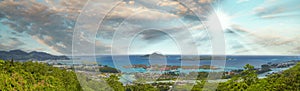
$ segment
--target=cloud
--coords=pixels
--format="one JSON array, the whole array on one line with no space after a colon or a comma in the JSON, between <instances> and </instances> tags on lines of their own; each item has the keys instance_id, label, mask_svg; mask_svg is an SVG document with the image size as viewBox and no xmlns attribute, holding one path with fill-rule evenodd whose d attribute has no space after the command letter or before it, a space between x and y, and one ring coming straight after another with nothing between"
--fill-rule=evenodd
<instances>
[{"instance_id":1,"label":"cloud","mask_svg":"<svg viewBox=\"0 0 300 91\"><path fill-rule=\"evenodd\" d=\"M109 21L114 21L118 22L123 20L127 18L133 17L135 18L130 18L138 21L145 21L150 22L157 21L157 19L172 20L170 19L178 18L178 16L174 14L177 14L170 11L172 11L174 7L170 8L162 7L160 5L156 5L161 1L156 2L150 1L135 1L134 6L131 5L127 3L122 3L118 5L120 6L114 7L114 9L108 14L107 15L106 20ZM172 2L174 2L173 0ZM176 9L175 11L177 11Z\"/></svg>"},{"instance_id":2,"label":"cloud","mask_svg":"<svg viewBox=\"0 0 300 91\"><path fill-rule=\"evenodd\" d=\"M237 3L241 3L248 2L250 0L238 0Z\"/></svg>"},{"instance_id":3,"label":"cloud","mask_svg":"<svg viewBox=\"0 0 300 91\"><path fill-rule=\"evenodd\" d=\"M211 2L215 0L199 0L199 3L213 3Z\"/></svg>"},{"instance_id":4,"label":"cloud","mask_svg":"<svg viewBox=\"0 0 300 91\"><path fill-rule=\"evenodd\" d=\"M194 15L181 15L176 13L178 12L182 12L182 10L180 9L175 8L183 6L178 3L178 2L169 0L171 1L160 1L156 2L152 1L140 1L136 1L134 7L126 5L126 3L123 3L119 6L114 8L110 14L107 14L107 18L103 21L103 25L99 31L97 37L101 37L109 39L113 35L117 28L118 27L122 24L127 25L124 27L119 27L120 31L125 31L121 34L125 37L131 37L130 34L141 29L154 28L163 28L170 27L169 29L165 29L162 31L169 31L172 29L178 29L178 27L182 27L183 26L178 24L180 24L179 20L189 20L189 23L195 23L195 20L200 20ZM185 30L181 28L180 30ZM180 18L184 17L184 19Z\"/></svg>"},{"instance_id":5,"label":"cloud","mask_svg":"<svg viewBox=\"0 0 300 91\"><path fill-rule=\"evenodd\" d=\"M104 24L100 28L98 32L97 37L103 39L107 41L112 41L112 36L115 34L118 38L122 39L131 38L138 31L146 29L152 29L152 28L161 30L163 32L153 31L149 31L142 33L139 35L141 39L140 41L146 42L148 45L163 44L167 38L166 34L162 33L166 32L174 35L171 36L186 36L184 32L189 32L195 30L201 31L204 30L203 24L201 24L200 19L195 15L185 6L175 1L171 0L166 0L162 1L160 0L156 0L159 2L155 2L155 0L148 1L135 1L133 6L127 3L123 3L119 6L114 8L111 13L112 14L107 14L107 18L102 22ZM187 3L194 3L191 9L201 9L203 14L208 12L203 11L206 9L209 9L210 5L214 0L201 1L203 2L193 1ZM183 39L187 37L181 37L180 41L184 41L182 43L193 44L194 40L192 39ZM144 48L150 47L152 46L144 46ZM197 35L195 34L191 34L190 36ZM119 33L115 33L118 29ZM204 17L200 17L201 19L206 18ZM120 51L124 48L119 48ZM200 3L202 5L196 5ZM206 42L207 44L207 39Z\"/></svg>"},{"instance_id":6,"label":"cloud","mask_svg":"<svg viewBox=\"0 0 300 91\"><path fill-rule=\"evenodd\" d=\"M30 0L26 1L10 0L0 2L0 18L2 18L1 23L8 26L18 34L27 34L38 43L46 46L55 51L65 54L71 54L72 48L73 31L76 21L79 14L85 12L91 20L86 20L91 22L95 20L93 17L101 15L107 15L99 29L97 36L96 41L93 41L93 34L83 33L77 36L80 40L80 50L84 53L93 51L91 47L87 47L83 44L90 45L95 44L96 54L104 54L110 53L112 37L118 28L120 32L118 36L121 38L131 38L134 33L143 29L157 28L162 30L164 32L154 31L145 31L140 34L141 41L145 41L149 44L153 44L163 42L167 37L165 32L175 34L172 36L186 36L187 32L193 32L190 36L194 37L199 48L210 48L208 33L204 32L205 28L200 22L200 20L205 20L207 15L210 14L211 6L216 0L184 0L180 3L175 0L126 0L122 2L109 13L105 12L111 5L105 3L109 1L100 1L103 3L95 3L95 6L99 5L98 9L90 9L86 11L81 10L86 2L88 0L61 0L57 2L52 0L38 1ZM269 49L282 47L283 48L289 48L286 50L291 52L298 47L298 41L294 39L284 39L282 36L274 37L266 35L259 31L255 33L241 26L233 25L231 30L230 30L224 34L229 35L231 43L229 47L235 53L246 53L253 49L262 50L258 47L264 47L264 49ZM262 5L253 10L257 16L263 18L272 17L285 12L295 10L295 8L287 7L287 4L281 4L277 5L266 6ZM13 48L21 48L24 43L15 38L11 38L7 44L0 43L0 47L6 50ZM183 37L179 40L185 41L182 43L193 44L194 40L192 39L183 39L187 37ZM85 25L86 29L91 29L98 26L92 25ZM192 10L199 11L200 18L193 14ZM244 2L248 0L239 0L239 2ZM15 47L16 46L11 47L13 44L21 46ZM181 4L182 3L190 6L187 7ZM232 43L238 41L236 40L242 41L238 43ZM127 25L119 27L119 26L123 24ZM91 2L97 2L92 0L91 0ZM42 50L40 47L38 50ZM87 32L91 30L86 30Z\"/></svg>"},{"instance_id":7,"label":"cloud","mask_svg":"<svg viewBox=\"0 0 300 91\"><path fill-rule=\"evenodd\" d=\"M60 1L52 6L43 3L55 3L51 1L41 2L36 2L32 0L26 1L18 1L6 0L8 1L4 1L0 2L0 9L1 14L4 14L7 18L7 20L2 22L2 24L8 25L11 29L19 33L26 33L32 36L32 38L36 40L39 43L47 46L53 49L58 52L65 54L69 54L71 53L72 37L72 32L73 34L72 27L74 26L76 17L79 13L75 11L77 11L81 9L83 5L84 0L79 1L75 1L75 0L68 2L64 1Z\"/></svg>"},{"instance_id":8,"label":"cloud","mask_svg":"<svg viewBox=\"0 0 300 91\"><path fill-rule=\"evenodd\" d=\"M266 7L258 7L254 9L255 14L261 17L262 18L269 18L266 16L276 14L284 12L284 8L279 7L273 8L275 7L270 8Z\"/></svg>"},{"instance_id":9,"label":"cloud","mask_svg":"<svg viewBox=\"0 0 300 91\"><path fill-rule=\"evenodd\" d=\"M265 19L285 17L294 16L299 15L297 14L288 14L288 13L296 11L300 9L299 7L295 7L293 6L298 6L300 3L299 1L288 0L284 1L276 0L266 0L263 4L255 8L254 9L253 11L255 15L260 16L258 17L263 18Z\"/></svg>"},{"instance_id":10,"label":"cloud","mask_svg":"<svg viewBox=\"0 0 300 91\"><path fill-rule=\"evenodd\" d=\"M141 37L142 39L147 41L148 42L153 43L157 43L163 41L161 40L167 39L166 36L167 38L167 34L161 31L155 30L147 30L141 33Z\"/></svg>"},{"instance_id":11,"label":"cloud","mask_svg":"<svg viewBox=\"0 0 300 91\"><path fill-rule=\"evenodd\" d=\"M7 39L1 38L0 41L2 41L0 44L1 51L2 50L12 50L17 49L22 47L25 43L19 40L18 38L11 37Z\"/></svg>"},{"instance_id":12,"label":"cloud","mask_svg":"<svg viewBox=\"0 0 300 91\"><path fill-rule=\"evenodd\" d=\"M300 47L299 46L300 41L298 39L300 38L298 37L289 37L283 36L274 32L270 32L270 30L266 31L262 31L262 30L254 32L255 31L250 32L250 30L243 27L244 26L238 25L233 25L230 33L226 33L226 39L227 45L229 48L228 50L234 54L261 54L270 55L281 54L279 55L286 54L297 54L300 52L294 51L294 50Z\"/></svg>"}]
</instances>

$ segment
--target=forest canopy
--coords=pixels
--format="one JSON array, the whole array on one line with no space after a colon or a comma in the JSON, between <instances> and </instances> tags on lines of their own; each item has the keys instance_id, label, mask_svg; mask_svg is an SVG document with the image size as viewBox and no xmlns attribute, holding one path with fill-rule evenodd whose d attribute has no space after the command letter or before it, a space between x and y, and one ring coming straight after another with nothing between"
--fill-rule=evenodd
<instances>
[{"instance_id":1,"label":"forest canopy","mask_svg":"<svg viewBox=\"0 0 300 91\"><path fill-rule=\"evenodd\" d=\"M111 75L107 78L100 81L91 80L86 74L82 74L78 73L78 80L74 71L68 71L64 69L55 68L50 66L46 64L34 62L17 62L0 60L0 90L8 91L15 90L42 90L51 91L55 90L64 91L80 91L84 90L89 91L103 91L115 89L113 90L118 91L141 91L139 90L148 91L165 91L169 90L173 83L163 83L141 84L137 84L125 85L119 81L119 75ZM300 62L297 65L289 69L279 73L272 74L262 79L258 79L256 71L253 66L248 64L244 66L244 69L242 73L233 77L227 81L219 84L216 90L218 91L239 90L253 91L260 90L270 90L281 91L285 90L298 91L300 90ZM208 88L203 89L204 85L209 85L209 83L204 79L199 82L193 87L192 91L213 90ZM185 90L185 88L175 88L178 90ZM189 87L187 86L181 86L184 87Z\"/></svg>"}]
</instances>

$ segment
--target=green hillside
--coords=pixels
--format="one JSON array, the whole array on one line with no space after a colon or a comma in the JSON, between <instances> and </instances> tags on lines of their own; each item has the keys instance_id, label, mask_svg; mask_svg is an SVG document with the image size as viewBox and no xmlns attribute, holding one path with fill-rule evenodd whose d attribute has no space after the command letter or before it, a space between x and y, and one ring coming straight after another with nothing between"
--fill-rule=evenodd
<instances>
[{"instance_id":1,"label":"green hillside","mask_svg":"<svg viewBox=\"0 0 300 91\"><path fill-rule=\"evenodd\" d=\"M153 91L157 90L164 91L168 90L172 83L164 83L142 84L136 84L123 86L123 84L117 80L119 80L118 76L112 75L108 78L104 79L99 82L89 79L86 75L82 74L78 74L80 82L83 82L81 87L78 81L75 72L71 71L68 71L57 68L52 67L45 64L40 63L28 62L16 62L6 61L0 60L0 90L5 91L19 90L34 91L68 91L78 91L85 90L89 91L98 90L111 90L110 87L106 86L104 81L106 81L114 90L119 91L141 91L139 90L148 91ZM291 68L280 73L270 75L266 78L262 79L258 79L257 74L252 65L246 65L244 71L240 74L232 78L226 82L220 83L218 86L217 91L241 91L239 90L248 91L286 91L284 90L293 91L300 91L300 63ZM194 86L193 91L209 90L211 89L203 89L204 85L210 85L206 81L202 81ZM185 90L185 88L190 86L182 86L184 88L175 88L178 90Z\"/></svg>"},{"instance_id":2,"label":"green hillside","mask_svg":"<svg viewBox=\"0 0 300 91\"><path fill-rule=\"evenodd\" d=\"M243 74L239 75L240 76L235 77L228 81L219 85L218 90L222 91L226 90L237 90L256 91L287 91L285 90L292 91L299 91L300 89L300 63L297 64L297 65L289 69L282 72L283 73L278 73L270 75L266 78L262 79L258 79L257 76L257 75L253 69L254 67L250 65L246 65L245 68L246 70L243 71Z\"/></svg>"},{"instance_id":3,"label":"green hillside","mask_svg":"<svg viewBox=\"0 0 300 91\"><path fill-rule=\"evenodd\" d=\"M82 90L79 83L76 78L76 74L74 72L70 71L63 70L49 66L45 64L30 62L13 62L0 60L0 89L4 91L14 91L12 90L22 91L26 90L27 91L33 91L31 90L38 91L36 90L42 91L46 91L44 90L51 91L78 91Z\"/></svg>"}]
</instances>

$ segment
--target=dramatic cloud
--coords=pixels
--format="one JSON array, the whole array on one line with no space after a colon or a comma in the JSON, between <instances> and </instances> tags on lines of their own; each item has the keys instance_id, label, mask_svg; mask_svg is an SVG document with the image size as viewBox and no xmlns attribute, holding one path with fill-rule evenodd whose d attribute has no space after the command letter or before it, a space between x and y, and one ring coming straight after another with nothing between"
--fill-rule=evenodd
<instances>
[{"instance_id":1,"label":"dramatic cloud","mask_svg":"<svg viewBox=\"0 0 300 91\"><path fill-rule=\"evenodd\" d=\"M1 13L8 17L6 21L2 22L4 24L9 25L11 29L15 31L20 33L24 33L24 32L32 36L37 41L42 44L52 47L57 51L63 53L70 53L71 51L71 41L72 29L71 27L75 24L71 24L74 20L71 18L73 13L72 9L62 10L64 9L59 9L59 10L53 6L48 6L41 3L43 2L35 2L31 0L27 1L16 1L6 0L8 1L3 1L0 3L0 7ZM80 7L81 6L76 6L79 11ZM65 15L61 13L68 13L68 15ZM66 3L61 3L64 4ZM65 12L68 11L70 12Z\"/></svg>"},{"instance_id":2,"label":"dramatic cloud","mask_svg":"<svg viewBox=\"0 0 300 91\"><path fill-rule=\"evenodd\" d=\"M262 5L255 8L254 9L254 13L261 18L265 18L266 19L270 18L283 17L294 16L296 15L294 14L299 15L299 13L290 13L300 9L300 7L293 7L294 5L297 6L295 5L300 5L300 2L293 0L288 0L284 1L278 0L265 0L264 4L262 4ZM281 3L279 4L272 4L274 3Z\"/></svg>"},{"instance_id":3,"label":"dramatic cloud","mask_svg":"<svg viewBox=\"0 0 300 91\"><path fill-rule=\"evenodd\" d=\"M2 41L1 45L0 43L0 48L3 50L12 50L16 49L21 48L21 46L25 44L25 43L16 38L9 38L7 39L0 39L0 41Z\"/></svg>"},{"instance_id":4,"label":"dramatic cloud","mask_svg":"<svg viewBox=\"0 0 300 91\"><path fill-rule=\"evenodd\" d=\"M79 27L83 29L75 37L80 41L79 45L83 54L93 50L93 48L87 47L83 44L90 45L94 44L96 54L108 54L110 51L112 40L115 34L118 38L127 39L132 38L134 34L146 29L161 30L159 31L148 31L142 32L138 35L140 39L136 42L141 44L144 49L155 49L154 46L146 46L149 45L163 45L160 47L170 50L167 44L168 34L175 36L188 45L196 44L199 49L209 53L211 45L210 42L211 36L206 28L205 22L209 21L209 17L218 10L234 19L227 19L228 26L224 31L225 39L229 54L255 54L255 51L265 53L275 54L279 53L292 54L299 52L294 50L299 48L298 34L295 33L299 27L298 16L300 13L297 11L300 7L296 7L300 2L295 0L279 1L281 0L267 0L263 1L245 0L232 1L228 0L125 0L120 2L117 6L113 6L112 1L106 0L89 0L91 4L96 8L87 9L82 11L88 0L2 0L0 3L0 13L1 31L7 31L9 32L0 34L0 40L5 42L0 43L1 50L21 49L50 51L56 53L67 54L71 54L72 50L72 42L75 25L78 23L77 18L81 14L89 20L81 20L87 23L94 22L98 22L99 16L106 16L100 26L93 24L83 24ZM34 47L41 46L36 49L27 47L35 44L29 43L39 43ZM219 19L225 19L229 17L219 16ZM90 31L94 31L99 28L96 35ZM245 5L240 9L239 4ZM115 48L121 50L126 48ZM278 51L273 52L274 48ZM224 5L223 9L219 8ZM8 30L4 26L9 28Z\"/></svg>"}]
</instances>

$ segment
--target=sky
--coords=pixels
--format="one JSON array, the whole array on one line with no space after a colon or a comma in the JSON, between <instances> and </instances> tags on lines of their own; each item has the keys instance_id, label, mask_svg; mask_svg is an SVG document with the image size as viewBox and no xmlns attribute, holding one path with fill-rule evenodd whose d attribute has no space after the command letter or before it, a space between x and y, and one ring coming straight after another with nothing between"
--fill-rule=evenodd
<instances>
[{"instance_id":1,"label":"sky","mask_svg":"<svg viewBox=\"0 0 300 91\"><path fill-rule=\"evenodd\" d=\"M300 54L300 0L126 0L122 1L114 0L22 0L0 0L0 50L6 51L20 49L28 52L33 51L40 51L58 55L71 55L76 49L72 48L74 43L83 40L85 44L89 44L94 45L95 50L95 54L112 54L129 54L149 54L154 52L158 52L164 54L175 54L188 53L192 54L196 51L200 54L213 54L212 44L212 35L209 27L216 27L220 24L225 39L218 39L221 41L225 41L225 45L217 45L225 48L225 54L230 55L296 55ZM74 35L74 30L76 30L80 16L84 16L90 18L86 23L93 22L97 17L102 16L105 18L98 25L90 24L83 24L84 30L80 30L82 34ZM97 27L97 32L92 35L84 34L91 30ZM80 46L80 49L88 51L92 47ZM93 5L94 9L86 9L87 5ZM217 19L219 23L210 23ZM75 36L79 41L73 40ZM87 41L91 39L95 41Z\"/></svg>"}]
</instances>

